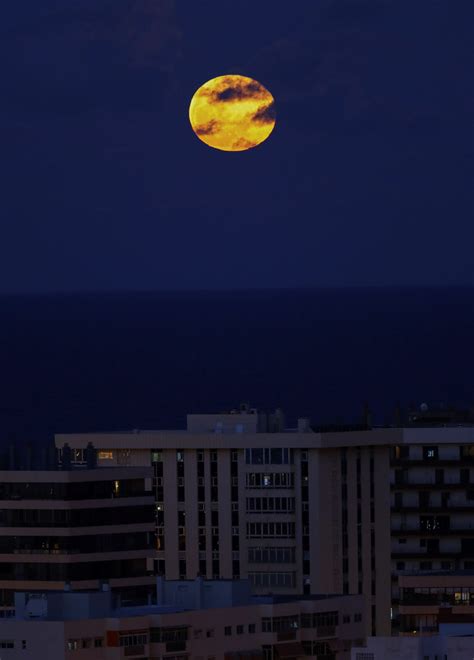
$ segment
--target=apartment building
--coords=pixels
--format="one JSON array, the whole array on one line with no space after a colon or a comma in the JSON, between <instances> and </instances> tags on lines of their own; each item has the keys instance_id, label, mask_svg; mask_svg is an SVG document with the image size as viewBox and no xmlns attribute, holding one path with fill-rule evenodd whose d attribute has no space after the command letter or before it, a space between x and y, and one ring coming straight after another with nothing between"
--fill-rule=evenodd
<instances>
[{"instance_id":1,"label":"apartment building","mask_svg":"<svg viewBox=\"0 0 474 660\"><path fill-rule=\"evenodd\" d=\"M313 430L307 420L299 420L297 428L287 429L280 411L268 417L245 407L232 413L213 415L188 415L186 430L56 435L56 447L69 443L80 463L81 453L91 440L98 449L98 465L152 465L154 473L153 485L156 504L156 545L155 570L170 579L196 577L250 578L256 593L363 593L367 598L369 634L389 634L390 606L395 630L398 624L399 574L415 571L469 569L472 564L474 479L474 426L423 427L418 417L408 428L375 428L335 430Z\"/></svg>"},{"instance_id":2,"label":"apartment building","mask_svg":"<svg viewBox=\"0 0 474 660\"><path fill-rule=\"evenodd\" d=\"M127 433L71 434L55 436L58 449L67 444L80 464L82 452L90 441L98 449L98 466L152 465L156 512L156 538L155 571L169 579L193 579L197 576L231 579L249 578L256 594L276 593L290 595L322 593L365 594L368 633L388 632L390 627L390 506L388 437L397 436L396 430L344 433L314 433L305 420L300 420L297 430L284 429L282 413L277 412L269 418L245 409L236 413L216 415L189 415L186 431L139 431Z\"/></svg>"},{"instance_id":3,"label":"apartment building","mask_svg":"<svg viewBox=\"0 0 474 660\"><path fill-rule=\"evenodd\" d=\"M154 498L152 494L152 469L148 467L114 467L103 469L84 466L80 469L35 469L31 464L28 469L0 469L0 616L7 617L13 614L13 595L15 590L57 590L69 585L75 589L97 588L104 579L110 580L111 589L122 597L124 602L147 602L154 596L155 590L152 573L154 534Z\"/></svg>"},{"instance_id":4,"label":"apartment building","mask_svg":"<svg viewBox=\"0 0 474 660\"><path fill-rule=\"evenodd\" d=\"M364 639L363 600L362 596L318 597L252 597L245 581L210 581L198 580L170 582L159 579L157 605L134 607L118 606L107 584L98 591L79 592L17 593L15 597L15 619L0 622L0 656L9 660L36 660L40 648L44 657L53 660L73 659L110 660L125 658L144 659L186 660L191 657L206 660L257 660L300 659L309 656L333 660L349 660L351 647L362 644Z\"/></svg>"},{"instance_id":5,"label":"apartment building","mask_svg":"<svg viewBox=\"0 0 474 660\"><path fill-rule=\"evenodd\" d=\"M399 580L400 597L399 602L400 628L399 634L403 636L438 634L441 624L462 624L468 622L474 623L474 571L447 571L445 572L419 573L410 575L400 575Z\"/></svg>"},{"instance_id":6,"label":"apartment building","mask_svg":"<svg viewBox=\"0 0 474 660\"><path fill-rule=\"evenodd\" d=\"M440 427L403 429L403 442L391 447L391 517L392 551L392 594L395 630L403 629L405 621L397 619L398 603L401 597L399 576L414 573L448 572L471 571L474 566L474 427Z\"/></svg>"}]
</instances>

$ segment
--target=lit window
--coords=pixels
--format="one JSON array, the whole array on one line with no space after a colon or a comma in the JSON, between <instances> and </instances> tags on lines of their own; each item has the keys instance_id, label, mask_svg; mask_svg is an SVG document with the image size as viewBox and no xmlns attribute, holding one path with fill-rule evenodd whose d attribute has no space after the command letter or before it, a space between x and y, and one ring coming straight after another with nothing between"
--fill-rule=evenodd
<instances>
[{"instance_id":1,"label":"lit window","mask_svg":"<svg viewBox=\"0 0 474 660\"><path fill-rule=\"evenodd\" d=\"M98 458L101 460L113 460L113 452L111 451L99 451L98 454Z\"/></svg>"}]
</instances>

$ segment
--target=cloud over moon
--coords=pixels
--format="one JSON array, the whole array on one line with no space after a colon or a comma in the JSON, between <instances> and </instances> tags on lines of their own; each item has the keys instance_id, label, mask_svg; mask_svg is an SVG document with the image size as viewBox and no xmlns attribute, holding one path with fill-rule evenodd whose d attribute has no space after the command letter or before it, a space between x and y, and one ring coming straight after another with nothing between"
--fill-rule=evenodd
<instances>
[{"instance_id":1,"label":"cloud over moon","mask_svg":"<svg viewBox=\"0 0 474 660\"><path fill-rule=\"evenodd\" d=\"M220 129L220 123L214 119L204 124L197 125L194 129L197 135L201 136L208 135L212 135L218 133Z\"/></svg>"},{"instance_id":2,"label":"cloud over moon","mask_svg":"<svg viewBox=\"0 0 474 660\"><path fill-rule=\"evenodd\" d=\"M264 106L257 111L252 117L252 121L263 124L270 124L275 122L276 116L276 112L275 103L273 100L272 102Z\"/></svg>"}]
</instances>

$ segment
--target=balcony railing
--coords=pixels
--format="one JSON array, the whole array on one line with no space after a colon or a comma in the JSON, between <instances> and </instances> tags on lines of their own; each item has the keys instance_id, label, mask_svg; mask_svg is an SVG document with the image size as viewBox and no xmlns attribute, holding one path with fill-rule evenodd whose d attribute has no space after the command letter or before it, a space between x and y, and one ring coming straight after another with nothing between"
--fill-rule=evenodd
<instances>
[{"instance_id":1,"label":"balcony railing","mask_svg":"<svg viewBox=\"0 0 474 660\"><path fill-rule=\"evenodd\" d=\"M174 641L166 642L166 652L182 652L186 651L186 641Z\"/></svg>"},{"instance_id":2,"label":"balcony railing","mask_svg":"<svg viewBox=\"0 0 474 660\"><path fill-rule=\"evenodd\" d=\"M334 626L320 626L316 628L316 635L317 637L326 638L331 638L336 637L336 627Z\"/></svg>"},{"instance_id":3,"label":"balcony railing","mask_svg":"<svg viewBox=\"0 0 474 660\"><path fill-rule=\"evenodd\" d=\"M289 641L296 640L296 630L289 630L291 631L286 631L277 633L277 640L278 642L283 641Z\"/></svg>"},{"instance_id":4,"label":"balcony railing","mask_svg":"<svg viewBox=\"0 0 474 660\"><path fill-rule=\"evenodd\" d=\"M144 656L145 654L145 646L143 645L139 645L135 646L130 646L124 647L124 655L128 657L133 656Z\"/></svg>"},{"instance_id":5,"label":"balcony railing","mask_svg":"<svg viewBox=\"0 0 474 660\"><path fill-rule=\"evenodd\" d=\"M419 605L436 606L446 605L455 606L474 606L474 593L470 595L470 600L456 598L454 594L407 594L402 596L400 600L400 606L421 606Z\"/></svg>"}]
</instances>

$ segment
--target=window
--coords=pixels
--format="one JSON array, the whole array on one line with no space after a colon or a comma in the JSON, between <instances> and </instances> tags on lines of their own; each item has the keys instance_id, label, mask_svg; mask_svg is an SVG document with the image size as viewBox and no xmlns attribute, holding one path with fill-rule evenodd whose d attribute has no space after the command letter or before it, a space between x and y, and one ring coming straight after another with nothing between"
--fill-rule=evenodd
<instances>
[{"instance_id":1,"label":"window","mask_svg":"<svg viewBox=\"0 0 474 660\"><path fill-rule=\"evenodd\" d=\"M22 640L22 648L23 650L27 648L27 644L26 640Z\"/></svg>"},{"instance_id":2,"label":"window","mask_svg":"<svg viewBox=\"0 0 474 660\"><path fill-rule=\"evenodd\" d=\"M98 459L101 460L113 460L113 451L99 451L98 454Z\"/></svg>"},{"instance_id":3,"label":"window","mask_svg":"<svg viewBox=\"0 0 474 660\"><path fill-rule=\"evenodd\" d=\"M256 625L254 624L249 624L248 627L248 633L253 634L256 632Z\"/></svg>"},{"instance_id":4,"label":"window","mask_svg":"<svg viewBox=\"0 0 474 660\"><path fill-rule=\"evenodd\" d=\"M129 647L142 646L147 644L147 634L129 634L125 635L120 635L120 647Z\"/></svg>"},{"instance_id":5,"label":"window","mask_svg":"<svg viewBox=\"0 0 474 660\"><path fill-rule=\"evenodd\" d=\"M275 563L279 564L290 563L295 563L295 548L291 547L263 547L257 546L248 548L248 563Z\"/></svg>"},{"instance_id":6,"label":"window","mask_svg":"<svg viewBox=\"0 0 474 660\"><path fill-rule=\"evenodd\" d=\"M244 633L244 626L242 625L237 625L236 630L237 634L240 635Z\"/></svg>"},{"instance_id":7,"label":"window","mask_svg":"<svg viewBox=\"0 0 474 660\"><path fill-rule=\"evenodd\" d=\"M279 572L271 573L258 572L254 573L248 573L248 577L253 587L260 588L273 588L277 587L288 588L293 588L295 585L295 573L291 572Z\"/></svg>"},{"instance_id":8,"label":"window","mask_svg":"<svg viewBox=\"0 0 474 660\"><path fill-rule=\"evenodd\" d=\"M273 465L294 464L294 450L286 448L257 448L253 449L245 449L245 459L247 464L260 465L275 464Z\"/></svg>"},{"instance_id":9,"label":"window","mask_svg":"<svg viewBox=\"0 0 474 660\"><path fill-rule=\"evenodd\" d=\"M424 446L423 449L423 459L426 460L437 460L438 458L438 447L434 446Z\"/></svg>"},{"instance_id":10,"label":"window","mask_svg":"<svg viewBox=\"0 0 474 660\"><path fill-rule=\"evenodd\" d=\"M356 613L354 616L354 622L361 622L362 620L362 614L360 613Z\"/></svg>"},{"instance_id":11,"label":"window","mask_svg":"<svg viewBox=\"0 0 474 660\"><path fill-rule=\"evenodd\" d=\"M403 561L398 561L396 564L396 566L397 570L404 571L405 569L405 562Z\"/></svg>"},{"instance_id":12,"label":"window","mask_svg":"<svg viewBox=\"0 0 474 660\"><path fill-rule=\"evenodd\" d=\"M67 649L70 650L75 650L79 649L79 640L75 639L69 639L67 643ZM2 644L0 641L0 648L2 647L1 644Z\"/></svg>"},{"instance_id":13,"label":"window","mask_svg":"<svg viewBox=\"0 0 474 660\"><path fill-rule=\"evenodd\" d=\"M103 646L103 638L95 638L94 641L94 647L99 648Z\"/></svg>"},{"instance_id":14,"label":"window","mask_svg":"<svg viewBox=\"0 0 474 660\"><path fill-rule=\"evenodd\" d=\"M213 638L214 636L214 629L208 629L206 632L206 637L209 638Z\"/></svg>"},{"instance_id":15,"label":"window","mask_svg":"<svg viewBox=\"0 0 474 660\"><path fill-rule=\"evenodd\" d=\"M247 534L247 538L295 538L295 523L289 522L274 523L276 522L266 523L257 522L255 523L247 523L246 528Z\"/></svg>"},{"instance_id":16,"label":"window","mask_svg":"<svg viewBox=\"0 0 474 660\"><path fill-rule=\"evenodd\" d=\"M14 648L14 641L12 640L0 640L0 648L5 649L10 649Z\"/></svg>"},{"instance_id":17,"label":"window","mask_svg":"<svg viewBox=\"0 0 474 660\"><path fill-rule=\"evenodd\" d=\"M225 636L231 636L232 634L232 626L227 626L224 628L224 632Z\"/></svg>"},{"instance_id":18,"label":"window","mask_svg":"<svg viewBox=\"0 0 474 660\"><path fill-rule=\"evenodd\" d=\"M92 639L90 638L83 638L82 641L82 648L84 649L91 648L92 646Z\"/></svg>"}]
</instances>

